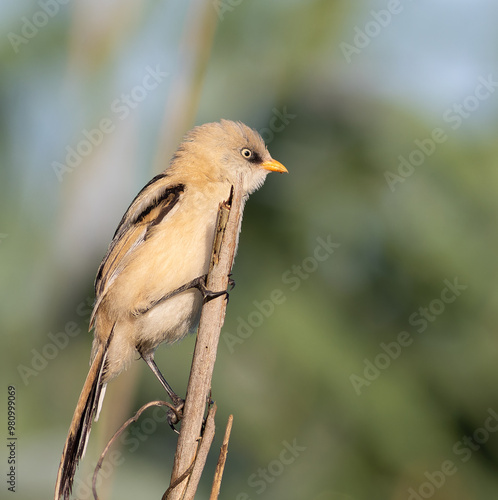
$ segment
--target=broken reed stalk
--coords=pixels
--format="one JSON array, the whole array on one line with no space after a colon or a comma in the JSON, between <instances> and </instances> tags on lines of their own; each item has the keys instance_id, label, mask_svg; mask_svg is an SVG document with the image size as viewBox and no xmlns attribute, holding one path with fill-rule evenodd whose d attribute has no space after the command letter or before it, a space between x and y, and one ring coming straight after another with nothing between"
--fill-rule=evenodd
<instances>
[{"instance_id":1,"label":"broken reed stalk","mask_svg":"<svg viewBox=\"0 0 498 500\"><path fill-rule=\"evenodd\" d=\"M224 437L222 445L220 450L220 454L214 476L211 494L209 500L217 500L219 495L221 484L223 474L227 456L228 450L228 444L230 436L232 426L233 422L233 415L229 415Z\"/></svg>"},{"instance_id":2,"label":"broken reed stalk","mask_svg":"<svg viewBox=\"0 0 498 500\"><path fill-rule=\"evenodd\" d=\"M183 414L170 485L162 500L183 500L189 481L188 477L179 482L177 481L193 463L196 458L203 418L210 391L212 378L221 328L225 317L227 300L222 296L204 304L199 325ZM227 289L238 240L243 206L242 181L240 177L232 188L231 199L221 204L218 214L217 228L213 245L213 251L206 285L209 290L218 291Z\"/></svg>"}]
</instances>

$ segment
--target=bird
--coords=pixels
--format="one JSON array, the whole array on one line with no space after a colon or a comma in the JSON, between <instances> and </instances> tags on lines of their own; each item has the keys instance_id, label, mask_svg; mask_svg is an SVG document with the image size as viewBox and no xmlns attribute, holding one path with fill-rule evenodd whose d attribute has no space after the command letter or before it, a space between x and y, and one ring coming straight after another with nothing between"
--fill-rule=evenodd
<instances>
[{"instance_id":1,"label":"bird","mask_svg":"<svg viewBox=\"0 0 498 500\"><path fill-rule=\"evenodd\" d=\"M92 422L98 418L108 382L116 377L139 356L146 362L168 394L176 409L169 423L175 423L181 415L182 400L170 387L154 361L155 350L161 343L172 344L197 329L203 302L228 292L206 290L205 278L208 271L220 203L227 200L238 175L242 180L243 205L251 193L261 188L269 172L287 173L285 166L272 158L260 133L242 123L223 119L195 127L186 134L165 170L151 179L136 196L122 217L96 275L95 284L95 300L89 327L94 330L89 371L77 403L64 447L58 471L54 500L69 500L76 469L86 450Z\"/></svg>"}]
</instances>

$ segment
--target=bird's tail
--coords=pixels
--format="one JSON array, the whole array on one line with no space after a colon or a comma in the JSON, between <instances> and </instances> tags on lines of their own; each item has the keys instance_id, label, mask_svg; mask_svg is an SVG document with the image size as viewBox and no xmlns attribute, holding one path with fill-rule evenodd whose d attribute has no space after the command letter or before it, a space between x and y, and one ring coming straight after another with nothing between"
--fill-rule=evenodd
<instances>
[{"instance_id":1,"label":"bird's tail","mask_svg":"<svg viewBox=\"0 0 498 500\"><path fill-rule=\"evenodd\" d=\"M82 390L72 419L59 466L55 490L55 500L62 498L66 500L70 498L75 471L79 461L84 455L93 419L97 419L105 392L106 384L102 380L107 354L107 345L101 344L97 350Z\"/></svg>"}]
</instances>

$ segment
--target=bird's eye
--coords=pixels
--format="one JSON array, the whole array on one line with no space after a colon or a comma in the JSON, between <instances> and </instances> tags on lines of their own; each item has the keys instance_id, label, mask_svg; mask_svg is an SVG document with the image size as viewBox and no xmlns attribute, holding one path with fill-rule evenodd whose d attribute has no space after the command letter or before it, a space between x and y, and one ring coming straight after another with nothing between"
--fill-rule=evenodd
<instances>
[{"instance_id":1,"label":"bird's eye","mask_svg":"<svg viewBox=\"0 0 498 500\"><path fill-rule=\"evenodd\" d=\"M251 159L253 155L253 153L250 149L246 148L242 148L244 149L241 149L241 155L246 159Z\"/></svg>"}]
</instances>

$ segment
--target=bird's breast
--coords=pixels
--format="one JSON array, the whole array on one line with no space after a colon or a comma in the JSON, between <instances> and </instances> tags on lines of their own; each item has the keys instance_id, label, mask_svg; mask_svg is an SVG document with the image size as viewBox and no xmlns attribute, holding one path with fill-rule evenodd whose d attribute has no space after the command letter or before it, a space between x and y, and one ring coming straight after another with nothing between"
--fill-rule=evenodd
<instances>
[{"instance_id":1,"label":"bird's breast","mask_svg":"<svg viewBox=\"0 0 498 500\"><path fill-rule=\"evenodd\" d=\"M146 309L152 303L188 282L208 272L219 205L226 193L210 193L196 192L188 193L180 200L174 210L158 224L153 226L142 243L135 248L126 265L109 290L109 298L112 304L118 308L115 312L120 316Z\"/></svg>"}]
</instances>

